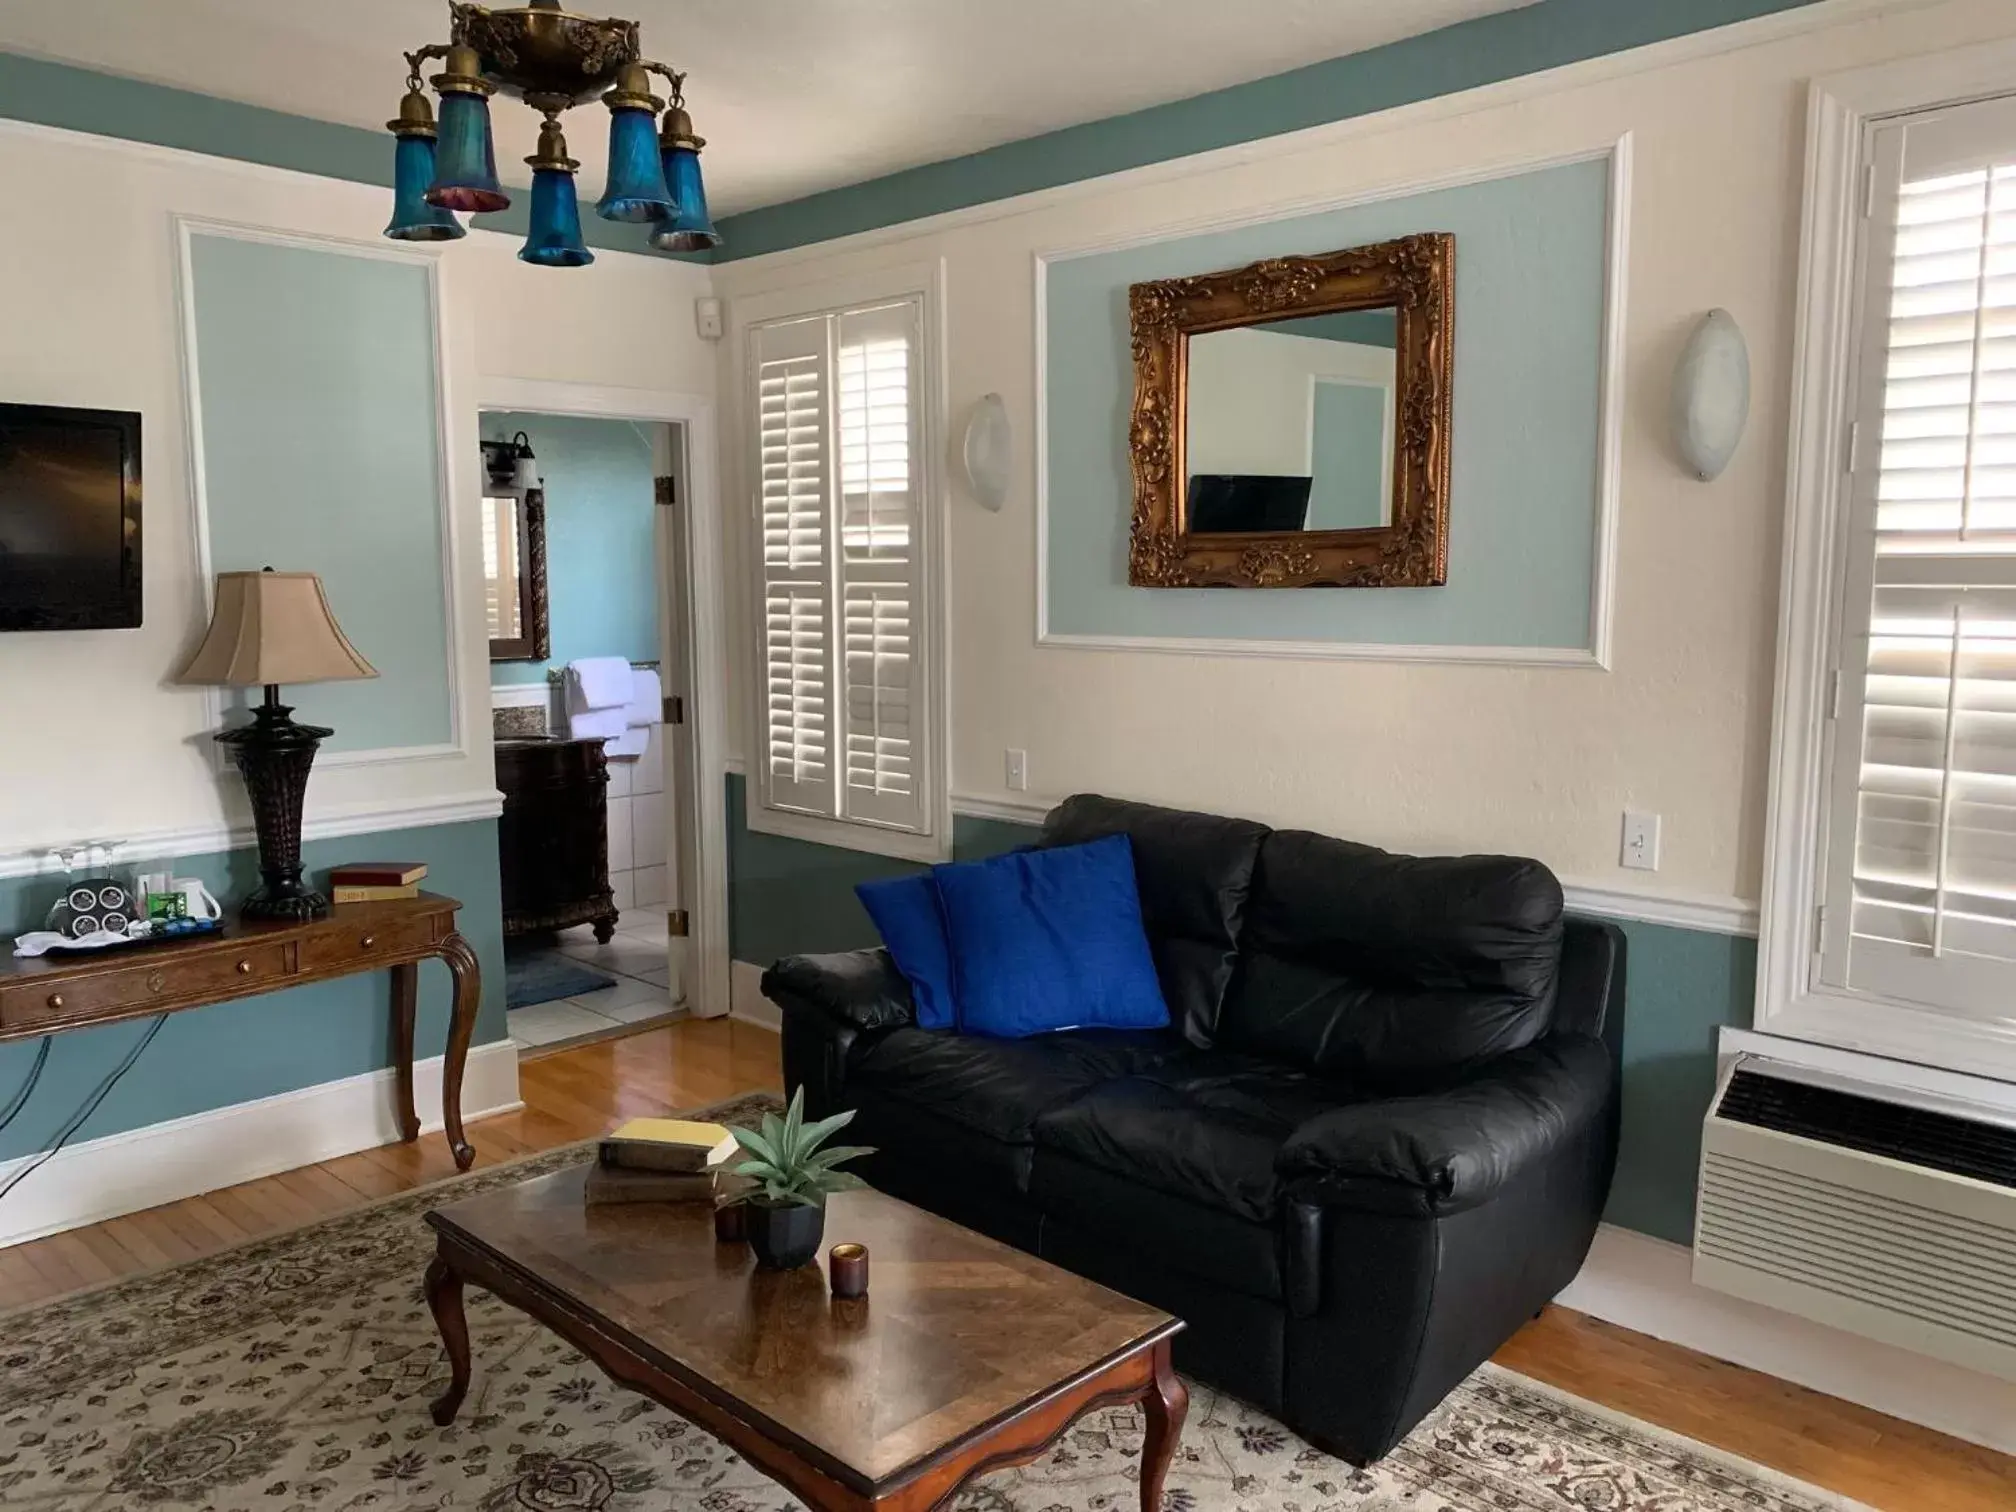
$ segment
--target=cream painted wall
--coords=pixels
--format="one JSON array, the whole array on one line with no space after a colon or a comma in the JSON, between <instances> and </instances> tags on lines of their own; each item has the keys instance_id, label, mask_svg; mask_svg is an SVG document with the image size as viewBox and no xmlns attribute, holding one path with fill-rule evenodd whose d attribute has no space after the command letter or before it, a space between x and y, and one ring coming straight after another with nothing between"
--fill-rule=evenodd
<instances>
[{"instance_id":1,"label":"cream painted wall","mask_svg":"<svg viewBox=\"0 0 2016 1512\"><path fill-rule=\"evenodd\" d=\"M949 489L952 528L953 776L955 794L1005 802L1003 748L1027 749L1032 800L1088 789L1227 810L1407 849L1537 854L1571 883L1719 902L1758 897L1807 80L1817 74L2016 34L2016 10L2002 0L1954 0L1881 16L1818 8L1355 121L902 228L717 267L716 290L731 301L890 264L945 259L950 413L956 419L990 389L1005 395L1018 446L1013 493L996 516ZM1629 133L1633 140L1614 660L1609 671L1347 661L1299 661L1042 648L1036 644L1034 257L1374 192L1595 148ZM1691 323L1713 306L1730 308L1750 339L1756 400L1748 439L1715 485L1693 482L1670 452L1665 423L1669 375ZM1664 815L1662 867L1655 875L1617 867L1620 815L1627 805ZM725 500L745 499L735 352L723 352ZM745 635L738 639L736 688L746 700Z\"/></svg>"},{"instance_id":2,"label":"cream painted wall","mask_svg":"<svg viewBox=\"0 0 2016 1512\"><path fill-rule=\"evenodd\" d=\"M144 417L144 626L132 631L0 635L0 874L25 869L48 847L90 839L153 840L187 854L224 848L225 830L250 824L241 781L215 764L203 692L170 682L205 623L185 411L175 215L380 246L388 199L380 189L6 122L0 125L0 175L19 223L43 228L0 249L0 321L7 361L0 396L15 401L140 410ZM515 260L512 240L481 232L439 250L449 337L444 354L452 463L475 458L478 374L713 392L713 354L693 333L690 299L707 290L706 270L658 258L603 252L587 272L538 272ZM446 758L349 767L318 766L308 794L309 825L372 816L371 829L399 828L398 815L494 803L487 652L481 609L474 467L453 472L462 584L457 706L466 750ZM312 718L315 690L304 688L296 701Z\"/></svg>"}]
</instances>

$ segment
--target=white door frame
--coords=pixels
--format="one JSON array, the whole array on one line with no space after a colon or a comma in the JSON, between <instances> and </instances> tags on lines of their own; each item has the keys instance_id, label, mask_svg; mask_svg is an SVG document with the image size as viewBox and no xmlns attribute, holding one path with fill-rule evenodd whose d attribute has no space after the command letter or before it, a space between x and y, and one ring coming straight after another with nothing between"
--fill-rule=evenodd
<instances>
[{"instance_id":1,"label":"white door frame","mask_svg":"<svg viewBox=\"0 0 2016 1512\"><path fill-rule=\"evenodd\" d=\"M730 972L725 791L726 761L725 613L719 572L706 569L723 561L714 400L685 392L484 376L477 383L477 407L483 411L511 411L683 425L688 497L675 512L684 529L685 560L693 566L683 597L686 608L685 640L692 662L686 673L693 706L685 728L691 732L696 813L678 813L674 822L692 836L696 872L684 901L690 912L686 983L688 1010L698 1017L718 1017L728 1013ZM660 559L660 610L667 613L668 591Z\"/></svg>"}]
</instances>

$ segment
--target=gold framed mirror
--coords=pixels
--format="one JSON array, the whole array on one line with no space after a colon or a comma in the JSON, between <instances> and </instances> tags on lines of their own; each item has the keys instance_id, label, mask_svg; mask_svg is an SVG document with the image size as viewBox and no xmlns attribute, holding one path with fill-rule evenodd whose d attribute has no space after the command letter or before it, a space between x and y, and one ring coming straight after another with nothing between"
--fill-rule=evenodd
<instances>
[{"instance_id":1,"label":"gold framed mirror","mask_svg":"<svg viewBox=\"0 0 2016 1512\"><path fill-rule=\"evenodd\" d=\"M1130 316L1135 392L1129 439L1134 488L1128 582L1136 587L1434 587L1446 582L1453 366L1453 235L1426 233L1316 256L1273 258L1228 271L1131 285Z\"/></svg>"}]
</instances>

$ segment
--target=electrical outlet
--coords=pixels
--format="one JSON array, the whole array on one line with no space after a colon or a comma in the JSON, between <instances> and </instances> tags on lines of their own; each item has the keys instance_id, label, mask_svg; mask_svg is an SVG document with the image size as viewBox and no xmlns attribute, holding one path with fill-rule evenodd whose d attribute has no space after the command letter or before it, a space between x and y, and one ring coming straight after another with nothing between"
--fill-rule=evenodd
<instances>
[{"instance_id":1,"label":"electrical outlet","mask_svg":"<svg viewBox=\"0 0 2016 1512\"><path fill-rule=\"evenodd\" d=\"M1626 810L1623 817L1620 865L1625 868L1656 871L1659 865L1661 820L1660 815Z\"/></svg>"},{"instance_id":2,"label":"electrical outlet","mask_svg":"<svg viewBox=\"0 0 2016 1512\"><path fill-rule=\"evenodd\" d=\"M1018 748L1008 748L1006 752L1006 785L1009 790L1019 792L1028 791L1027 756L1026 750Z\"/></svg>"}]
</instances>

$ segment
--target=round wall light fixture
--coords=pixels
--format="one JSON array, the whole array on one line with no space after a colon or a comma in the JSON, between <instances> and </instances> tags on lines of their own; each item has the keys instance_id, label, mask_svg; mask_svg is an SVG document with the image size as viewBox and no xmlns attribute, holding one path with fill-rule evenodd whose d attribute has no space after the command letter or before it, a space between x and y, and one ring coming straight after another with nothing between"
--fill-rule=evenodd
<instances>
[{"instance_id":1,"label":"round wall light fixture","mask_svg":"<svg viewBox=\"0 0 2016 1512\"><path fill-rule=\"evenodd\" d=\"M1690 335L1675 369L1672 400L1672 422L1675 445L1688 468L1702 481L1711 481L1722 473L1740 444L1746 426L1750 402L1750 366L1746 342L1732 314L1719 308L1707 312Z\"/></svg>"},{"instance_id":2,"label":"round wall light fixture","mask_svg":"<svg viewBox=\"0 0 2016 1512\"><path fill-rule=\"evenodd\" d=\"M962 462L969 488L977 502L990 511L999 512L1004 505L1012 474L1012 429L1002 395L990 392L976 402L966 425L962 447Z\"/></svg>"}]
</instances>

